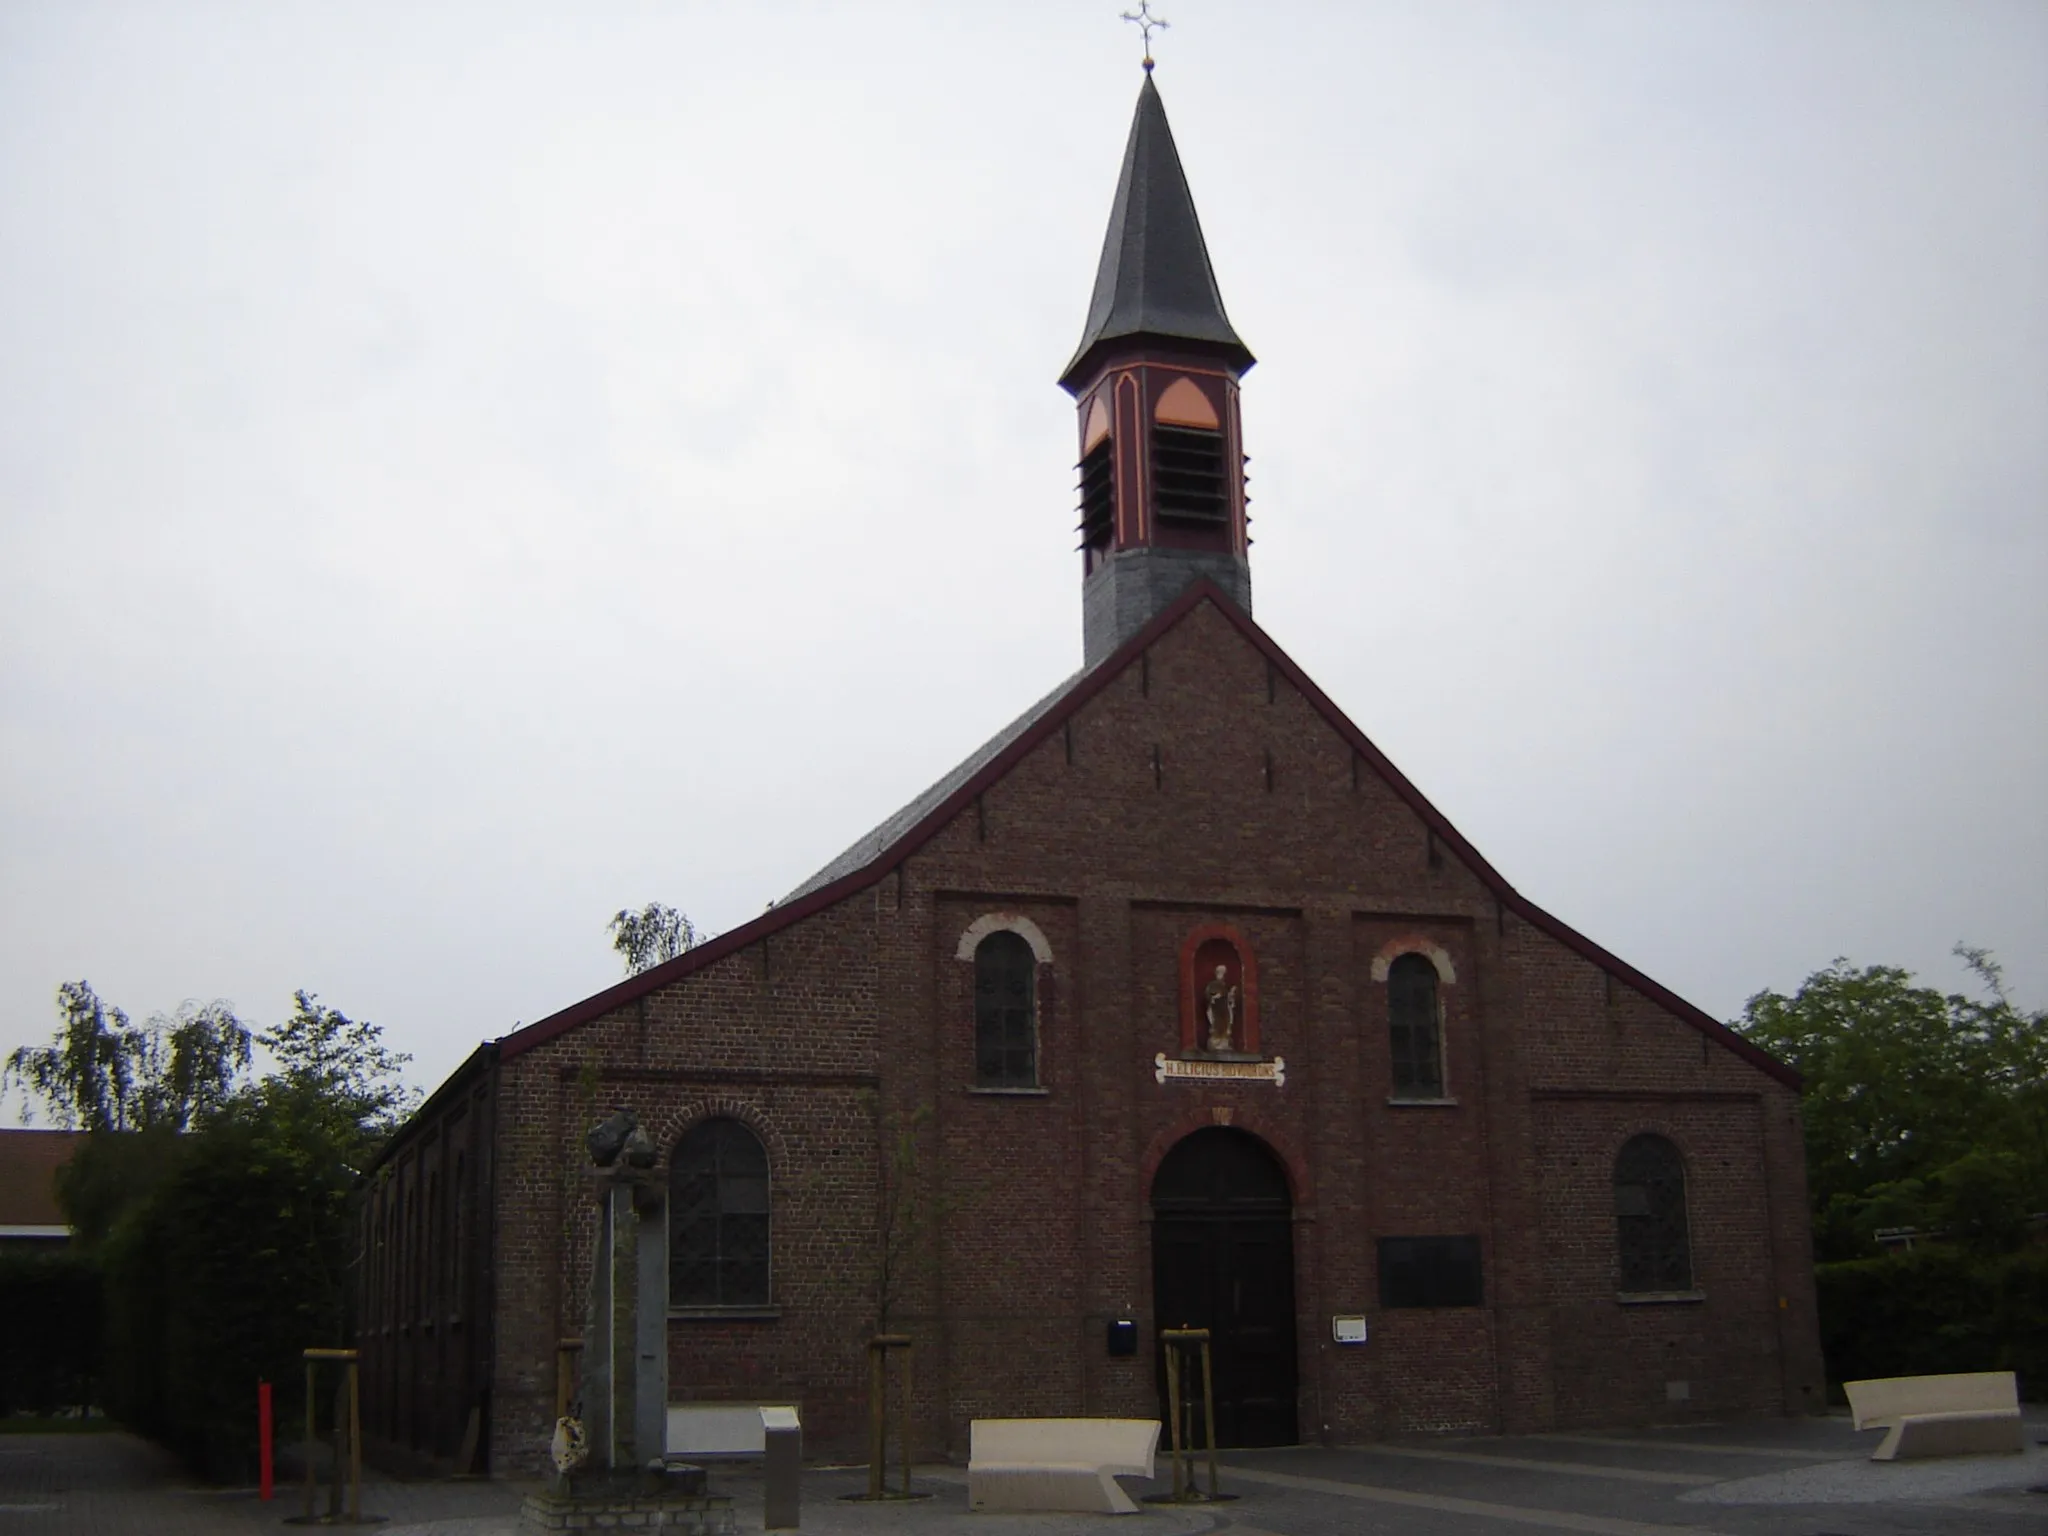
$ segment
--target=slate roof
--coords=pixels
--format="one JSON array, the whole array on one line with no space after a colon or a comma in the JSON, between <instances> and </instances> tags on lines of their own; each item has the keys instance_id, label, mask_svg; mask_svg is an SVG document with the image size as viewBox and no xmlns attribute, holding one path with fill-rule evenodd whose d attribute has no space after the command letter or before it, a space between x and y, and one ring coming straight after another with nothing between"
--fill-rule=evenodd
<instances>
[{"instance_id":1,"label":"slate roof","mask_svg":"<svg viewBox=\"0 0 2048 1536\"><path fill-rule=\"evenodd\" d=\"M1148 72L1140 92L1108 224L1081 344L1060 379L1062 386L1076 391L1100 346L1117 338L1149 336L1200 343L1242 372L1256 361L1227 318L1188 186L1158 90Z\"/></svg>"},{"instance_id":2,"label":"slate roof","mask_svg":"<svg viewBox=\"0 0 2048 1536\"><path fill-rule=\"evenodd\" d=\"M495 1041L496 1058L506 1061L746 948L873 885L972 805L973 797L998 781L1198 605L1207 601L1246 638L1434 833L1447 852L1464 863L1493 894L1504 914L1512 913L1760 1070L1797 1090L1801 1074L1520 894L1277 644L1216 585L1205 578L1194 582L1111 655L1065 681L954 769L813 876L781 903L737 928Z\"/></svg>"},{"instance_id":3,"label":"slate roof","mask_svg":"<svg viewBox=\"0 0 2048 1536\"><path fill-rule=\"evenodd\" d=\"M868 866L1022 735L1063 700L1087 674L1085 669L1072 675L983 744L936 782L870 831L783 898L784 905Z\"/></svg>"}]
</instances>

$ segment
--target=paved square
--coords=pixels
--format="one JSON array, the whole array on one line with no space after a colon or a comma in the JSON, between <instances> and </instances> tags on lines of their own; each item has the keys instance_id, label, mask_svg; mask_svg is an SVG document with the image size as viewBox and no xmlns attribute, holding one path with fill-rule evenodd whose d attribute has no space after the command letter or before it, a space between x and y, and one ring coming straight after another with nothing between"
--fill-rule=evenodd
<instances>
[{"instance_id":1,"label":"paved square","mask_svg":"<svg viewBox=\"0 0 2048 1536\"><path fill-rule=\"evenodd\" d=\"M2048 1430L2048 1412L2029 1410L2029 1449L2021 1455L1880 1464L1867 1460L1878 1435L1855 1433L1845 1418L1775 1421L1617 1434L1445 1440L1343 1449L1308 1448L1234 1453L1224 1458L1224 1490L1238 1497L1215 1507L1148 1508L1138 1516L974 1515L967 1510L965 1470L947 1465L919 1468L915 1485L930 1498L876 1507L843 1499L866 1483L862 1469L817 1469L806 1473L803 1531L861 1536L969 1531L996 1536L1187 1536L1210 1531L1252 1536L1514 1536L1545 1530L1599 1536L2037 1536L2048 1533L2048 1490ZM132 1436L112 1435L0 1435L0 1536L241 1536L284 1532L283 1518L300 1508L294 1487L266 1506L249 1490L213 1490L194 1483L164 1453ZM402 1482L376 1477L365 1482L364 1511L386 1517L382 1536L513 1536L521 1486L485 1481ZM762 1529L759 1469L739 1464L713 1467L713 1489L735 1496L740 1531ZM1128 1484L1134 1493L1164 1491L1158 1484Z\"/></svg>"}]
</instances>

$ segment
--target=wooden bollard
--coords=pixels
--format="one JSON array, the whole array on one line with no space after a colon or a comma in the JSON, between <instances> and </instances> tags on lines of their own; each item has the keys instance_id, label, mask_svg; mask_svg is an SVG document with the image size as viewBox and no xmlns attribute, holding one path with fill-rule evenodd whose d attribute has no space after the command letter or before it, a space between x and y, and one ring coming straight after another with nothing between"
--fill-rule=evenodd
<instances>
[{"instance_id":1,"label":"wooden bollard","mask_svg":"<svg viewBox=\"0 0 2048 1536\"><path fill-rule=\"evenodd\" d=\"M908 1336L901 1336L903 1366L900 1383L900 1428L902 1479L902 1493L907 1499L911 1491L912 1448L911 1444L914 1344Z\"/></svg>"},{"instance_id":2,"label":"wooden bollard","mask_svg":"<svg viewBox=\"0 0 2048 1536\"><path fill-rule=\"evenodd\" d=\"M871 1340L869 1346L869 1463L868 1496L870 1500L881 1500L883 1491L883 1468L886 1438L885 1410L886 1394L885 1351Z\"/></svg>"},{"instance_id":3,"label":"wooden bollard","mask_svg":"<svg viewBox=\"0 0 2048 1536\"><path fill-rule=\"evenodd\" d=\"M1165 1347L1171 1461L1173 1473L1172 1497L1179 1502L1184 1496L1185 1469L1182 1450L1182 1434L1183 1416L1180 1385L1179 1350L1175 1344L1168 1343Z\"/></svg>"},{"instance_id":4,"label":"wooden bollard","mask_svg":"<svg viewBox=\"0 0 2048 1536\"><path fill-rule=\"evenodd\" d=\"M887 1358L889 1350L900 1349L904 1354L901 1374L899 1435L901 1442L903 1496L909 1496L911 1479L912 1365L913 1340L906 1334L873 1335L868 1342L870 1366L870 1425L869 1498L876 1501L885 1497Z\"/></svg>"},{"instance_id":5,"label":"wooden bollard","mask_svg":"<svg viewBox=\"0 0 2048 1536\"><path fill-rule=\"evenodd\" d=\"M305 1522L312 1523L316 1518L316 1477L314 1465L317 1442L317 1406L316 1373L320 1362L334 1362L346 1365L345 1380L337 1397L334 1493L330 1517L341 1515L342 1437L346 1435L348 1450L348 1522L361 1523L361 1453L359 1375L359 1353L351 1349L308 1349L301 1352L306 1368L306 1415Z\"/></svg>"},{"instance_id":6,"label":"wooden bollard","mask_svg":"<svg viewBox=\"0 0 2048 1536\"><path fill-rule=\"evenodd\" d=\"M316 1517L316 1485L315 1452L317 1444L316 1417L316 1366L312 1357L312 1352L308 1351L305 1366L304 1520L310 1525Z\"/></svg>"},{"instance_id":7,"label":"wooden bollard","mask_svg":"<svg viewBox=\"0 0 2048 1536\"><path fill-rule=\"evenodd\" d=\"M1174 1498L1178 1500L1198 1494L1191 1468L1186 1467L1187 1448L1183 1444L1182 1422L1183 1418L1181 1352L1187 1346L1198 1345L1200 1353L1209 1486L1207 1497L1216 1498L1219 1490L1219 1468L1214 1406L1211 1337L1209 1329L1169 1329L1160 1331L1160 1339L1165 1349L1174 1472Z\"/></svg>"}]
</instances>

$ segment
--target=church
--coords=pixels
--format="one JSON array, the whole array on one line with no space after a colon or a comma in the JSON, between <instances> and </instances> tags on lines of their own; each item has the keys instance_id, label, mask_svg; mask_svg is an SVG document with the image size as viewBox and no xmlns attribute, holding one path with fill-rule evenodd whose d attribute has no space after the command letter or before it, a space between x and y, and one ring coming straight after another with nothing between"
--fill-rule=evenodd
<instances>
[{"instance_id":1,"label":"church","mask_svg":"<svg viewBox=\"0 0 2048 1536\"><path fill-rule=\"evenodd\" d=\"M915 1340L915 1453L963 1458L975 1417L1160 1415L1162 1328L1210 1328L1222 1444L1353 1443L1420 1432L1508 1433L1815 1411L1823 1404L1796 1073L1518 893L1254 620L1239 393L1254 356L1229 321L1148 60L1079 346L1058 379L1075 403L1084 666L761 917L478 1050L429 1098L378 1159L364 1204L356 1309L366 1443L384 1461L520 1475L538 1468L556 1411L558 1343L583 1331L598 1224L584 1133L622 1107L652 1136L668 1193L666 1334L671 1403L797 1404L810 1454L863 1459L868 1339L881 1325Z\"/></svg>"}]
</instances>

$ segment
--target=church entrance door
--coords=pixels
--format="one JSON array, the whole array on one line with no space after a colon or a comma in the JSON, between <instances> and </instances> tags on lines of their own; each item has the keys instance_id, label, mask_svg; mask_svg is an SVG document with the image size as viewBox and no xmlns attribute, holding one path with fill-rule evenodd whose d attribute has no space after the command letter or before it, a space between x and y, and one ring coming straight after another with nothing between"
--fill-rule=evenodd
<instances>
[{"instance_id":1,"label":"church entrance door","mask_svg":"<svg viewBox=\"0 0 2048 1536\"><path fill-rule=\"evenodd\" d=\"M1298 1442L1296 1341L1290 1200L1285 1169L1264 1142L1241 1130L1215 1126L1194 1132L1175 1146L1161 1164L1152 1186L1155 1327L1211 1329L1218 1444L1233 1447L1292 1444ZM1163 1348L1157 1364L1161 1403L1166 1402ZM1199 1435L1199 1407L1189 1427Z\"/></svg>"}]
</instances>

